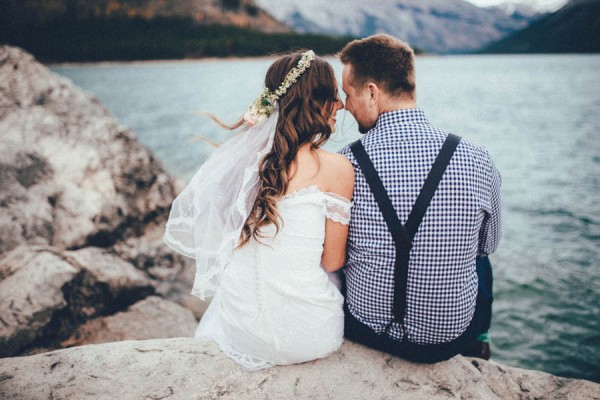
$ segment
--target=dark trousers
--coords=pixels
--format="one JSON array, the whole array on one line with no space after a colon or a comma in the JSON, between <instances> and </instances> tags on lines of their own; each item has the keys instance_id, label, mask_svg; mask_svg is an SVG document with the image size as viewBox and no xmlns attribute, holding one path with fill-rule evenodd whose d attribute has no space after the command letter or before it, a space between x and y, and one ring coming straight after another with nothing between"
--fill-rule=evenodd
<instances>
[{"instance_id":1,"label":"dark trousers","mask_svg":"<svg viewBox=\"0 0 600 400\"><path fill-rule=\"evenodd\" d=\"M409 342L406 337L400 341L389 338L385 333L379 334L356 319L349 311L346 304L344 308L345 316L345 337L350 340L387 353L392 354L411 361L425 363L433 363L446 360L468 349L479 335L488 331L491 323L492 286L493 282L491 266L488 257L477 257L476 266L479 283L477 300L475 312L470 324L463 334L451 341L439 344L417 344Z\"/></svg>"}]
</instances>

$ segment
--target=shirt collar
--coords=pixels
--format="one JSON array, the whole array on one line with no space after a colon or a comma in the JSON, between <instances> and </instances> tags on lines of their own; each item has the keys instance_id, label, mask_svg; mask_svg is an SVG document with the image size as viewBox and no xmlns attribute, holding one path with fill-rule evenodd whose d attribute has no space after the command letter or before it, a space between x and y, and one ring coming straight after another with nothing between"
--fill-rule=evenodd
<instances>
[{"instance_id":1,"label":"shirt collar","mask_svg":"<svg viewBox=\"0 0 600 400\"><path fill-rule=\"evenodd\" d=\"M429 124L428 120L423 110L419 108L415 108L411 109L405 109L395 110L383 113L379 117L374 128L373 129L379 130L391 125L402 124L409 124L422 123Z\"/></svg>"},{"instance_id":2,"label":"shirt collar","mask_svg":"<svg viewBox=\"0 0 600 400\"><path fill-rule=\"evenodd\" d=\"M419 108L415 108L411 109L402 109L389 111L381 114L378 119L374 127L369 130L363 137L363 144L368 144L371 140L380 141L383 137L400 135L404 136L410 132L410 129L403 129L401 125L408 125L421 124L428 125L429 122L423 110Z\"/></svg>"}]
</instances>

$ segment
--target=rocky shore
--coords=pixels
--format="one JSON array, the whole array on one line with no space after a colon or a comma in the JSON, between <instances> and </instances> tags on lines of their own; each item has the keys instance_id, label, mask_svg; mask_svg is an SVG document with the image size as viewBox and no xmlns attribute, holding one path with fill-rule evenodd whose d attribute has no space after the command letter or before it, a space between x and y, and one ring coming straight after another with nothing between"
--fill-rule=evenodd
<instances>
[{"instance_id":1,"label":"rocky shore","mask_svg":"<svg viewBox=\"0 0 600 400\"><path fill-rule=\"evenodd\" d=\"M162 242L162 234L169 207L176 193L174 182L165 172L160 163L135 137L132 132L119 126L117 122L92 95L77 88L69 81L54 74L20 49L4 46L0 50L0 227L0 357L14 356L79 344L105 342L117 340L191 336L204 306L189 293L194 269L193 262L170 251Z\"/></svg>"},{"instance_id":2,"label":"rocky shore","mask_svg":"<svg viewBox=\"0 0 600 400\"><path fill-rule=\"evenodd\" d=\"M174 181L131 131L121 127L93 96L79 89L69 81L54 74L20 49L6 46L0 47L0 272L0 364L0 399L213 399L299 398L303 399L422 398L501 399L600 399L600 385L458 356L446 362L433 365L418 365L347 342L332 357L303 364L249 373L225 357L214 344L190 338L206 305L189 294L194 272L193 261L177 255L163 244L162 235L169 207L176 194Z\"/></svg>"},{"instance_id":3,"label":"rocky shore","mask_svg":"<svg viewBox=\"0 0 600 400\"><path fill-rule=\"evenodd\" d=\"M330 357L302 364L275 368L249 373L225 356L215 344L188 338L125 341L99 345L89 345L21 358L0 359L0 397L18 400L33 399L233 399L237 400L254 399L458 399L488 400L569 399L576 400L600 398L600 385L585 381L560 378L545 373L506 367L495 363L459 357L433 365L414 364L346 341L340 350Z\"/></svg>"}]
</instances>

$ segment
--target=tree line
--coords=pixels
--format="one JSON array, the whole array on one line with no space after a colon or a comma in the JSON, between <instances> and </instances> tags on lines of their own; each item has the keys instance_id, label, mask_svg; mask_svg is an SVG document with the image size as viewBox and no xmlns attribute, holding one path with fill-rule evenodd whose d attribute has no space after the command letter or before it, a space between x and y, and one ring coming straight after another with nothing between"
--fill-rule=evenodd
<instances>
[{"instance_id":1,"label":"tree line","mask_svg":"<svg viewBox=\"0 0 600 400\"><path fill-rule=\"evenodd\" d=\"M284 33L264 33L238 27L217 25L203 25L192 19L177 17L158 17L150 20L141 18L95 17L84 19L58 19L15 26L0 24L0 43L22 47L33 54L42 62L81 62L114 61L240 56L260 56L303 48L310 48L319 54L332 54L338 52L351 38L312 34Z\"/></svg>"}]
</instances>

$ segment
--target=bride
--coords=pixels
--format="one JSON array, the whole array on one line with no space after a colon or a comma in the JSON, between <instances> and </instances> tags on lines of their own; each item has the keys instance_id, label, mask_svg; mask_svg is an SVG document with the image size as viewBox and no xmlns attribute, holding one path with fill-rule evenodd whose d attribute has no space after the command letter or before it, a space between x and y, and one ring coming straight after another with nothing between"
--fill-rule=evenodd
<instances>
[{"instance_id":1,"label":"bride","mask_svg":"<svg viewBox=\"0 0 600 400\"><path fill-rule=\"evenodd\" d=\"M214 297L200 322L195 337L213 339L229 357L251 370L302 362L327 356L338 349L343 340L343 297L327 273L340 269L344 264L354 178L353 166L343 156L325 151L320 148L335 130L336 112L344 107L338 96L338 85L331 66L311 51L280 56L268 69L263 92L240 121L229 129L241 128L227 141L216 149L173 203L165 234L165 242L176 251L196 259L196 276L192 293L201 298Z\"/></svg>"}]
</instances>

